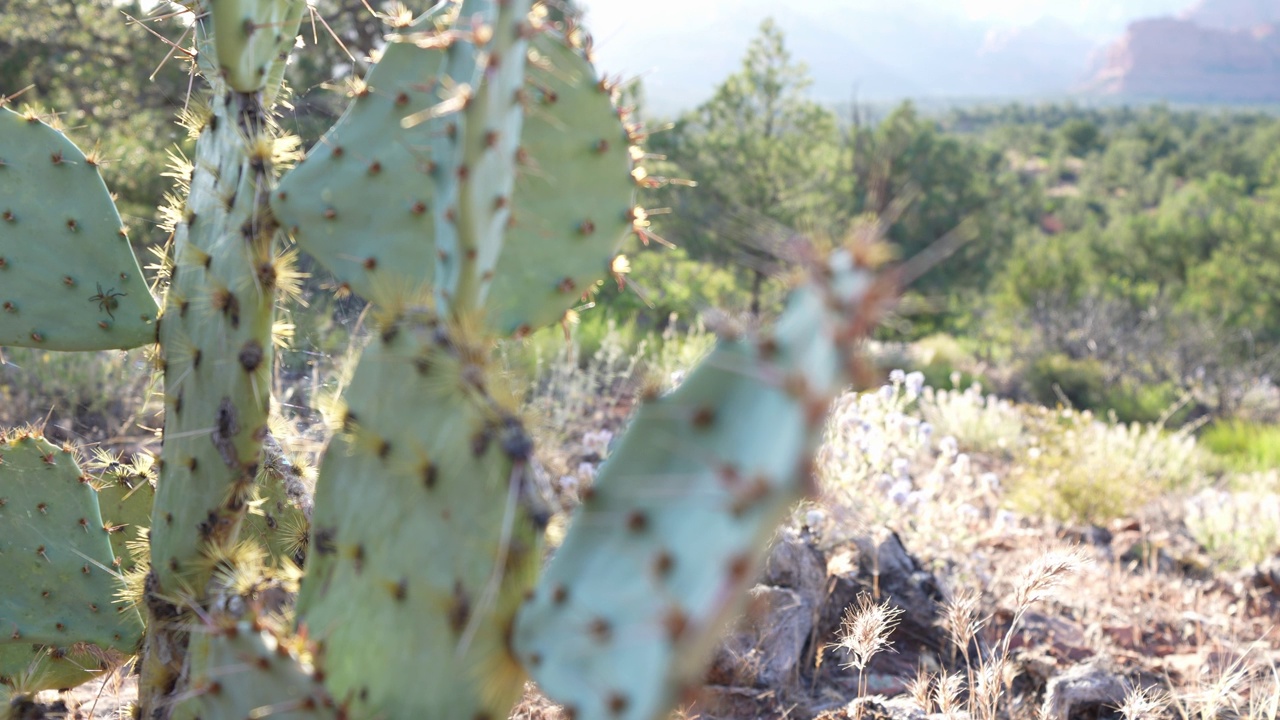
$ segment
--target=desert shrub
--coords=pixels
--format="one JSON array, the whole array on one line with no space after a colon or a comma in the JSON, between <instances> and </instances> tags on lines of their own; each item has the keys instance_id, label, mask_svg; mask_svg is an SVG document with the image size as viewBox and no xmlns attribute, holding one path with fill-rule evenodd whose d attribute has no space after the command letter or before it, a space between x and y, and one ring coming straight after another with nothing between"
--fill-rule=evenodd
<instances>
[{"instance_id":1,"label":"desert shrub","mask_svg":"<svg viewBox=\"0 0 1280 720\"><path fill-rule=\"evenodd\" d=\"M1264 492L1232 492L1220 490L1205 490L1191 497L1186 504L1185 524L1196 541L1217 561L1228 569L1235 569L1262 562L1280 550L1280 494Z\"/></svg>"},{"instance_id":2,"label":"desert shrub","mask_svg":"<svg viewBox=\"0 0 1280 720\"><path fill-rule=\"evenodd\" d=\"M1170 432L1154 424L1113 424L1098 420L1090 411L1029 409L1027 416L1031 438L1019 459L1011 480L1010 501L1014 507L1025 512L1046 515L1061 521L1098 524L1133 513L1165 492L1193 489L1206 479L1206 461L1189 429Z\"/></svg>"},{"instance_id":3,"label":"desert shrub","mask_svg":"<svg viewBox=\"0 0 1280 720\"><path fill-rule=\"evenodd\" d=\"M677 385L684 374L712 349L716 337L697 322L683 329L673 317L661 335L641 334L633 324L621 324L599 313L600 321L590 320L570 328L567 339L559 326L533 335L524 341L505 344L502 349L503 362L510 370L533 379L532 389L524 399L528 418L543 451L540 458L562 480L561 485L591 480L599 463L607 456L609 443L626 420L641 388L649 384L668 391Z\"/></svg>"},{"instance_id":4,"label":"desert shrub","mask_svg":"<svg viewBox=\"0 0 1280 720\"><path fill-rule=\"evenodd\" d=\"M657 250L644 250L629 256L630 268L625 289L620 290L615 284L607 284L601 290L601 302L620 317L638 317L642 324L660 325L673 315L695 321L702 313L713 309L730 313L741 313L749 310L751 299L748 285L740 283L732 269L706 261L691 259L683 248L664 248ZM771 312L780 308L782 297L781 288L772 283L763 302L764 309Z\"/></svg>"},{"instance_id":5,"label":"desert shrub","mask_svg":"<svg viewBox=\"0 0 1280 720\"><path fill-rule=\"evenodd\" d=\"M943 361L935 361L927 364L908 366L913 370L922 373L925 379L925 384L931 388L949 388L959 391L975 385L990 387L990 381L986 376Z\"/></svg>"},{"instance_id":6,"label":"desert shrub","mask_svg":"<svg viewBox=\"0 0 1280 720\"><path fill-rule=\"evenodd\" d=\"M962 448L974 451L1007 454L1011 453L1021 440L1025 430L1022 412L1012 402L984 393L980 384L973 383L965 389L941 390L926 386L919 403L919 413L940 435L954 437Z\"/></svg>"},{"instance_id":7,"label":"desert shrub","mask_svg":"<svg viewBox=\"0 0 1280 720\"><path fill-rule=\"evenodd\" d=\"M1238 420L1218 421L1205 430L1200 439L1201 444L1214 454L1222 458L1229 468L1243 472L1259 470L1280 469L1280 426L1259 424Z\"/></svg>"},{"instance_id":8,"label":"desert shrub","mask_svg":"<svg viewBox=\"0 0 1280 720\"><path fill-rule=\"evenodd\" d=\"M918 415L919 404L930 390L923 386L923 377L917 373L908 374L899 370L890 374L890 383L875 391L845 394L835 402L817 462L817 471L823 492L822 507L833 515L834 527L845 534L863 532L886 524L902 534L908 544L937 551L939 556L977 536L980 530L991 525L1001 483L994 473L982 473L953 437L940 435L933 426Z\"/></svg>"},{"instance_id":9,"label":"desert shrub","mask_svg":"<svg viewBox=\"0 0 1280 720\"><path fill-rule=\"evenodd\" d=\"M1181 402L1184 393L1177 385L1170 383L1148 385L1129 382L1123 382L1106 390L1100 407L1093 409L1112 413L1120 423L1158 423L1170 427L1178 427L1185 423L1191 414L1191 405Z\"/></svg>"},{"instance_id":10,"label":"desert shrub","mask_svg":"<svg viewBox=\"0 0 1280 720\"><path fill-rule=\"evenodd\" d=\"M1101 407L1106 397L1106 383L1104 369L1098 361L1090 359L1074 359L1062 354L1055 353L1042 356L1033 361L1027 371L1025 378L1031 398L1047 407L1062 406L1064 397L1070 407L1081 410L1094 410Z\"/></svg>"}]
</instances>

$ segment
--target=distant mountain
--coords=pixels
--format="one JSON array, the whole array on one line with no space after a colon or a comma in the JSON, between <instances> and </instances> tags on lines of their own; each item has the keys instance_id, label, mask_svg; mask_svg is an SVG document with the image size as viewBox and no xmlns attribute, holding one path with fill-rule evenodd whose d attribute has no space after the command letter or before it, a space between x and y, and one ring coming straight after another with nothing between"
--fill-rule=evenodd
<instances>
[{"instance_id":1,"label":"distant mountain","mask_svg":"<svg viewBox=\"0 0 1280 720\"><path fill-rule=\"evenodd\" d=\"M847 102L855 91L864 101L1046 98L1081 92L1125 97L1188 100L1271 102L1280 91L1275 72L1280 0L1021 0L1016 5L957 0L804 0L781 6L774 0L648 0L640 7L630 0L584 0L603 69L643 80L649 114L672 115L705 102L719 83L736 70L761 21L772 15L784 32L793 57L808 64L814 82L810 95L823 102Z\"/></svg>"},{"instance_id":2,"label":"distant mountain","mask_svg":"<svg viewBox=\"0 0 1280 720\"><path fill-rule=\"evenodd\" d=\"M1076 85L1089 68L1090 55L1099 47L1097 43L1076 31L1068 24L1055 18L1045 17L1028 26L990 31L979 51L973 72L979 82L1001 87L1001 95L1033 96L1064 93Z\"/></svg>"},{"instance_id":3,"label":"distant mountain","mask_svg":"<svg viewBox=\"0 0 1280 720\"><path fill-rule=\"evenodd\" d=\"M1190 102L1263 103L1280 103L1280 24L1259 24L1250 30L1207 27L1189 19L1157 18L1133 23L1126 34L1105 52L1090 84L1090 90L1108 95Z\"/></svg>"},{"instance_id":4,"label":"distant mountain","mask_svg":"<svg viewBox=\"0 0 1280 720\"><path fill-rule=\"evenodd\" d=\"M1261 26L1272 24L1280 24L1280 0L1199 0L1190 8L1179 15L1180 19L1187 20L1206 28L1225 30L1253 30Z\"/></svg>"},{"instance_id":5,"label":"distant mountain","mask_svg":"<svg viewBox=\"0 0 1280 720\"><path fill-rule=\"evenodd\" d=\"M714 88L737 68L762 19L772 15L785 33L787 45L796 60L806 62L814 81L811 96L822 102L847 102L853 93L866 100L891 100L908 97L1006 97L1049 96L1065 93L1088 69L1088 58L1096 43L1062 22L1047 18L1023 27L1005 28L991 22L970 20L933 0L884 2L873 0L808 0L790 5L783 13L772 0L740 0L731 7L706 0L686 5L678 23L653 24L642 21L650 14L613 15L613 6L600 0L588 0L588 23L598 7L599 22L592 25L598 39L598 54L604 69L642 78L649 112L670 115L708 100ZM659 16L668 0L650 0Z\"/></svg>"}]
</instances>

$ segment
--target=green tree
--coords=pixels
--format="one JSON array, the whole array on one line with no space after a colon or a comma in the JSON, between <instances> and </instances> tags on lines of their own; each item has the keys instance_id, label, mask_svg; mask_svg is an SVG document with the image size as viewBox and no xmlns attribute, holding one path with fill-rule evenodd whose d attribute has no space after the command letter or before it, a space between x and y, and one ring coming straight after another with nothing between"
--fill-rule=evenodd
<instances>
[{"instance_id":1,"label":"green tree","mask_svg":"<svg viewBox=\"0 0 1280 720\"><path fill-rule=\"evenodd\" d=\"M29 103L60 110L59 120L78 143L91 149L97 143L106 181L119 198L118 203L134 237L143 240L153 231L156 208L170 182L161 176L166 162L165 149L185 140L185 133L170 121L186 100L188 83L185 53L172 50L161 37L177 39L185 29L178 22L150 22L146 23L159 37L127 19L146 17L138 2L117 2L113 0L81 0L51 4L45 0L0 0L0 96L18 95L13 104Z\"/></svg>"},{"instance_id":2,"label":"green tree","mask_svg":"<svg viewBox=\"0 0 1280 720\"><path fill-rule=\"evenodd\" d=\"M766 20L749 46L740 70L721 83L710 100L678 121L672 133L655 136L655 151L665 153L685 175L700 183L696 191L676 191L668 197L679 211L661 228L696 258L734 263L750 273L754 312L759 313L763 285L780 260L779 245L791 228L798 226L827 230L833 216L831 188L837 169L838 133L834 113L805 96L811 82L805 65L793 62L780 29L772 20Z\"/></svg>"}]
</instances>

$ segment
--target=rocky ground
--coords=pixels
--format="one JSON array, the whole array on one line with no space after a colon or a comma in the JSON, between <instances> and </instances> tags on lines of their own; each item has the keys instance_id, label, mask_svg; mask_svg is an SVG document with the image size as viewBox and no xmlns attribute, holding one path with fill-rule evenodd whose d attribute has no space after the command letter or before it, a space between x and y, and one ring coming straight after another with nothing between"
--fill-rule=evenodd
<instances>
[{"instance_id":1,"label":"rocky ground","mask_svg":"<svg viewBox=\"0 0 1280 720\"><path fill-rule=\"evenodd\" d=\"M913 686L918 676L953 673L982 687L982 671L1007 654L997 683L997 717L1078 720L1123 717L1118 708L1140 688L1183 707L1182 717L1274 717L1274 674L1280 663L1280 637L1271 629L1280 615L1280 559L1225 577L1200 570L1191 546L1147 533L1138 521L1124 521L1107 528L1020 528L985 537L993 588L1025 581L1042 558L1078 546L1086 563L1076 575L1055 577L1028 604L1020 605L1018 588L1001 596L982 594L971 615L982 626L968 645L969 662L956 642L956 588L950 588L889 530L831 546L809 528L782 531L751 594L750 609L719 648L700 697L681 712L685 720L892 718L896 720L988 716L963 689L948 714L939 706L936 680L928 694ZM26 718L120 718L137 689L133 678L117 676L64 694L46 693ZM885 650L874 655L861 678L840 643L842 622L861 596L902 609ZM566 720L558 708L531 688L512 717L519 720ZM1139 717L1179 717L1179 713L1161 715L1152 707ZM1205 703L1222 706L1204 714Z\"/></svg>"}]
</instances>

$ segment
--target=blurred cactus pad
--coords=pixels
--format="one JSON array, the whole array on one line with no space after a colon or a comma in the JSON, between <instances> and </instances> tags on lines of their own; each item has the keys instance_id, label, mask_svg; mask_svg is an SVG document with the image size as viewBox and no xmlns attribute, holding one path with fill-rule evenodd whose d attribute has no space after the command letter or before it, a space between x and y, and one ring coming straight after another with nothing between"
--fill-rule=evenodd
<instances>
[{"instance_id":1,"label":"blurred cactus pad","mask_svg":"<svg viewBox=\"0 0 1280 720\"><path fill-rule=\"evenodd\" d=\"M521 413L519 382L502 369L498 348L565 318L626 262L618 255L629 236L650 237L635 191L667 182L645 171L644 135L592 64L591 41L570 5L526 0L457 0L390 12L371 71L350 83L348 110L305 155L277 118L284 71L308 6L300 0L203 0L179 4L190 27L181 50L198 76L181 118L195 150L171 152L175 188L162 215L171 241L147 283L95 164L39 113L0 110L0 344L69 351L149 346L164 383L163 448L159 458L80 457L26 430L0 440L0 608L0 692L22 700L38 690L71 686L133 658L140 673L138 718L505 718L530 677L577 720L658 720L697 686L725 622L739 613L775 526L813 487L812 461L832 398L862 377L857 349L892 293L873 267L884 252L871 240L797 253L800 276L775 327L726 325L717 348L671 393L650 392L549 558L543 539L552 513L535 471L538 453ZM277 307L300 292L299 251L308 252L348 291L367 300L370 340L331 412L334 427L312 487L269 430L276 349L284 344Z\"/></svg>"}]
</instances>

